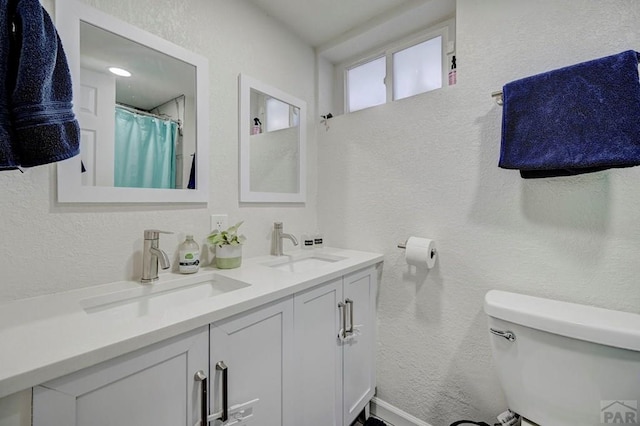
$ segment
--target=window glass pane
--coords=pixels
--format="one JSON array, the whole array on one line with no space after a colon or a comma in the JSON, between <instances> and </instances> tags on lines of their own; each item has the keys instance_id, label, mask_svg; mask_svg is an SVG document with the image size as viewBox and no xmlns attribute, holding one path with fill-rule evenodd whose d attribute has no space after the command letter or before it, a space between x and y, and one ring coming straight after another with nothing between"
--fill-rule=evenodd
<instances>
[{"instance_id":1,"label":"window glass pane","mask_svg":"<svg viewBox=\"0 0 640 426\"><path fill-rule=\"evenodd\" d=\"M382 104L386 102L386 87L384 83L384 79L386 75L386 58L382 57L348 70L348 111L351 112L373 106Z\"/></svg>"},{"instance_id":2,"label":"window glass pane","mask_svg":"<svg viewBox=\"0 0 640 426\"><path fill-rule=\"evenodd\" d=\"M266 131L268 132L288 128L290 127L289 105L286 103L274 98L268 98L266 102Z\"/></svg>"},{"instance_id":3,"label":"window glass pane","mask_svg":"<svg viewBox=\"0 0 640 426\"><path fill-rule=\"evenodd\" d=\"M442 87L442 36L437 37L395 53L393 56L394 88L394 100L401 99L421 93L440 88Z\"/></svg>"}]
</instances>

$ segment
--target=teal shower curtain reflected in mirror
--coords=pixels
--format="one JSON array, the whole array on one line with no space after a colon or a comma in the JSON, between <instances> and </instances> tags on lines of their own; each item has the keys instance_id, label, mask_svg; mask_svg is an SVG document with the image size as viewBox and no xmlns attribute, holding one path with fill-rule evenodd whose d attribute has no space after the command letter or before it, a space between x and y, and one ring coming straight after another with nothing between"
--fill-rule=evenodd
<instances>
[{"instance_id":1,"label":"teal shower curtain reflected in mirror","mask_svg":"<svg viewBox=\"0 0 640 426\"><path fill-rule=\"evenodd\" d=\"M176 168L176 145L178 134L178 126L175 122L133 113L122 108L115 107L115 153L114 182L116 187L161 188L175 188Z\"/></svg>"}]
</instances>

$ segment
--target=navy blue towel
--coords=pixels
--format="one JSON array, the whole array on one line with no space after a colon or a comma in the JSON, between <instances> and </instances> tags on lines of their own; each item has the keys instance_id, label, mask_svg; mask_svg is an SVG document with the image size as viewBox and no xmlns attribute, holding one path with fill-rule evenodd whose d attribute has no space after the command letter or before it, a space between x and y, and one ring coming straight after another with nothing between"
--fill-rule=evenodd
<instances>
[{"instance_id":1,"label":"navy blue towel","mask_svg":"<svg viewBox=\"0 0 640 426\"><path fill-rule=\"evenodd\" d=\"M192 154L192 164L190 170L189 182L188 183L187 189L195 189L196 185L196 177L195 173L196 167L196 157L195 159L196 154Z\"/></svg>"},{"instance_id":2,"label":"navy blue towel","mask_svg":"<svg viewBox=\"0 0 640 426\"><path fill-rule=\"evenodd\" d=\"M10 98L12 85L8 84L9 72L10 40L12 39L12 28L11 19L12 13L10 12L7 0L0 0L0 81L5 83L0 85L0 117L0 170L5 169L17 169L18 163L13 154L12 137L13 132L10 117Z\"/></svg>"},{"instance_id":3,"label":"navy blue towel","mask_svg":"<svg viewBox=\"0 0 640 426\"><path fill-rule=\"evenodd\" d=\"M502 139L499 166L506 169L519 169L523 178L533 178L572 175L616 168L640 165L640 84L638 72L638 54L634 51L626 51L618 54L578 64L511 82L503 86L503 100Z\"/></svg>"},{"instance_id":4,"label":"navy blue towel","mask_svg":"<svg viewBox=\"0 0 640 426\"><path fill-rule=\"evenodd\" d=\"M80 130L72 109L72 86L70 72L59 36L49 16L37 0L0 0L0 80L4 82L0 99L0 169L14 169L19 166L30 167L58 161L72 157L79 153Z\"/></svg>"}]
</instances>

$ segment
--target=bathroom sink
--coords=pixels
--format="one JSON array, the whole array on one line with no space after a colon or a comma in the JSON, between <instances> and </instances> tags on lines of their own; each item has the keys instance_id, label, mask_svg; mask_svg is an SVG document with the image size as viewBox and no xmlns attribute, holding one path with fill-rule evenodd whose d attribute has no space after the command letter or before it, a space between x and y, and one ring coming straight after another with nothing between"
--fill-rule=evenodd
<instances>
[{"instance_id":1,"label":"bathroom sink","mask_svg":"<svg viewBox=\"0 0 640 426\"><path fill-rule=\"evenodd\" d=\"M347 258L326 253L313 252L308 254L300 254L284 256L278 259L261 263L264 265L274 269L289 272L307 272L323 268L336 262Z\"/></svg>"},{"instance_id":2,"label":"bathroom sink","mask_svg":"<svg viewBox=\"0 0 640 426\"><path fill-rule=\"evenodd\" d=\"M249 286L249 284L234 281L224 277L216 277L212 279L194 281L193 279L182 281L178 284L170 282L159 284L142 285L138 288L120 291L81 300L80 304L87 314L93 317L120 320L132 319L147 316L161 315L167 310L204 299L213 297L237 290Z\"/></svg>"}]
</instances>

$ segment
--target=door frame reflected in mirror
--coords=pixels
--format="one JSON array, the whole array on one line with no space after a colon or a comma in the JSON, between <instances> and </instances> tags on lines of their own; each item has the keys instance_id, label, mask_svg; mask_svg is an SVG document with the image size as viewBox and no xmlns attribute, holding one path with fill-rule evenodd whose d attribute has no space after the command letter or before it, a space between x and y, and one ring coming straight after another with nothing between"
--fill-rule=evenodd
<instances>
[{"instance_id":1,"label":"door frame reflected in mirror","mask_svg":"<svg viewBox=\"0 0 640 426\"><path fill-rule=\"evenodd\" d=\"M96 186L84 186L81 181L81 157L77 156L57 164L57 174L58 202L63 203L207 203L209 198L209 77L208 62L206 58L89 6L74 0L55 0L56 25L66 53L73 81L74 107L77 117L80 104L80 21L84 22L134 41L141 45L166 54L195 67L196 77L196 130L196 189L160 189Z\"/></svg>"},{"instance_id":2,"label":"door frame reflected in mirror","mask_svg":"<svg viewBox=\"0 0 640 426\"><path fill-rule=\"evenodd\" d=\"M239 202L254 203L306 203L306 156L307 110L306 102L283 91L244 74L240 74L238 78L239 96L239 161L240 165L239 174ZM251 128L253 123L251 113L251 90L257 91L288 104L299 109L297 164L297 192L269 192L253 190L251 183Z\"/></svg>"}]
</instances>

